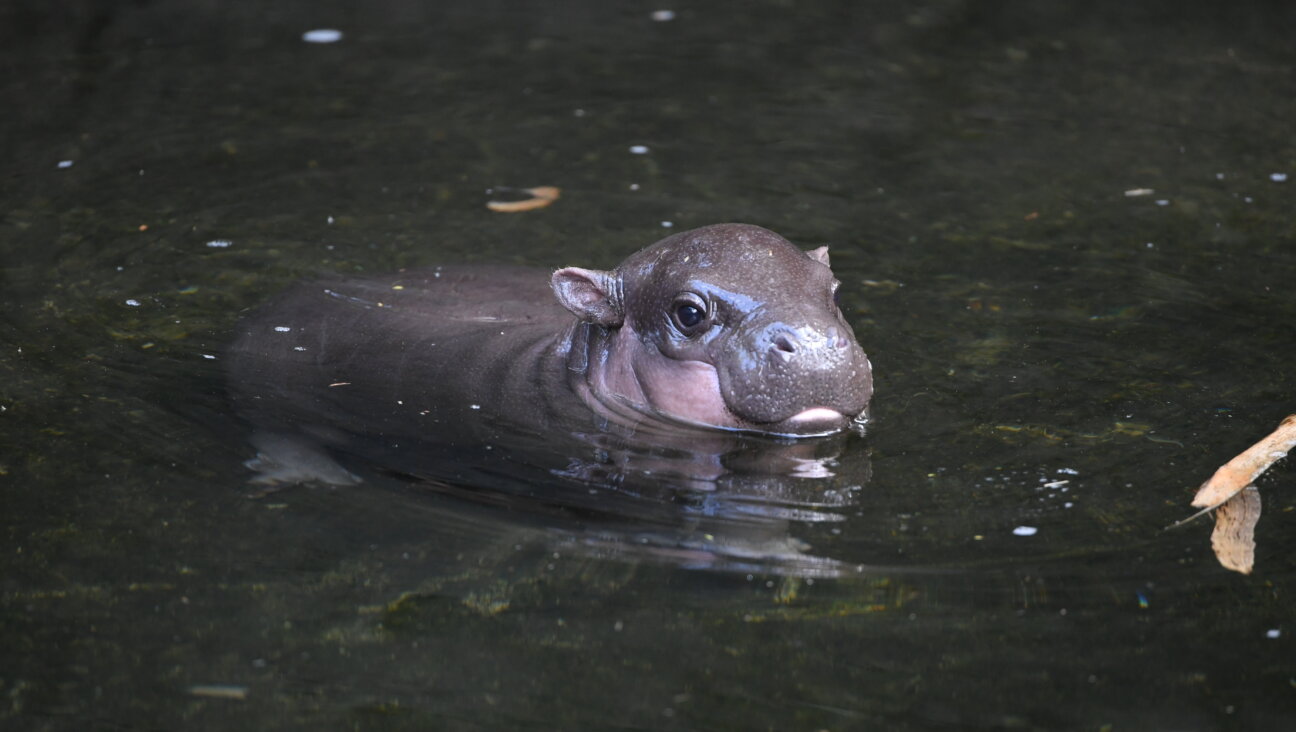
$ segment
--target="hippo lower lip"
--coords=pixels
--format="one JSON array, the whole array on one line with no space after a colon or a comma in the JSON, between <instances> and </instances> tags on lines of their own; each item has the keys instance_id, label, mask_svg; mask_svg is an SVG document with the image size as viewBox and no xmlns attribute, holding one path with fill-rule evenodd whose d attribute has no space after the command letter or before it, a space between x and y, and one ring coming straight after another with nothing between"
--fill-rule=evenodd
<instances>
[{"instance_id":1,"label":"hippo lower lip","mask_svg":"<svg viewBox=\"0 0 1296 732\"><path fill-rule=\"evenodd\" d=\"M789 418L787 422L793 424L835 424L845 419L845 416L839 411L823 407L817 407L805 410Z\"/></svg>"},{"instance_id":2,"label":"hippo lower lip","mask_svg":"<svg viewBox=\"0 0 1296 732\"><path fill-rule=\"evenodd\" d=\"M797 436L814 436L834 433L844 429L851 419L838 410L824 407L816 407L804 410L779 422L764 426L764 430L774 434Z\"/></svg>"}]
</instances>

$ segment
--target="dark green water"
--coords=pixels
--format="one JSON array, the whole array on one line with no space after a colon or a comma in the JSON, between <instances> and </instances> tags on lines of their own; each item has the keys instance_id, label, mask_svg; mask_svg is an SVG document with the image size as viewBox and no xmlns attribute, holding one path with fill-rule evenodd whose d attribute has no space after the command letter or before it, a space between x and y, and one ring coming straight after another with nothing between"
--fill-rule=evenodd
<instances>
[{"instance_id":1,"label":"dark green water","mask_svg":"<svg viewBox=\"0 0 1296 732\"><path fill-rule=\"evenodd\" d=\"M388 3L278 3L266 11L207 2L11 3L0 9L0 304L0 725L7 729L1290 729L1296 722L1296 480L1286 462L1267 473L1254 574L1229 573L1212 556L1209 519L1166 533L1213 470L1296 410L1296 249L1296 12L1290 4L957 2L688 3L662 22L642 3ZM761 223L806 246L830 245L848 313L877 370L872 432L846 443L833 489L861 485L842 522L789 522L786 534L849 570L834 579L756 562L745 572L606 549L567 523L388 486L299 488L249 500L246 429L227 404L218 358L240 313L303 277L465 261L606 267L668 232L723 221ZM484 208L490 186L561 185L563 199L543 211L505 216ZM312 28L341 28L338 44L303 43ZM220 684L234 699L193 688Z\"/></svg>"}]
</instances>

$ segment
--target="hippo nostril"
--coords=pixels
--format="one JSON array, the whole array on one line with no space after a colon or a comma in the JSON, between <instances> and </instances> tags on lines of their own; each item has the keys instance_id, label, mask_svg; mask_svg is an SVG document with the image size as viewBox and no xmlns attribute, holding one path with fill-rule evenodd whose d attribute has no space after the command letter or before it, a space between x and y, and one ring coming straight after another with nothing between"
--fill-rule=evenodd
<instances>
[{"instance_id":1,"label":"hippo nostril","mask_svg":"<svg viewBox=\"0 0 1296 732\"><path fill-rule=\"evenodd\" d=\"M779 334L774 340L774 347L779 351L790 354L795 353L797 349L794 341L785 334Z\"/></svg>"},{"instance_id":2,"label":"hippo nostril","mask_svg":"<svg viewBox=\"0 0 1296 732\"><path fill-rule=\"evenodd\" d=\"M831 348L846 348L848 345L848 340L840 334L838 330L834 327L830 327L827 331L826 335L828 346Z\"/></svg>"}]
</instances>

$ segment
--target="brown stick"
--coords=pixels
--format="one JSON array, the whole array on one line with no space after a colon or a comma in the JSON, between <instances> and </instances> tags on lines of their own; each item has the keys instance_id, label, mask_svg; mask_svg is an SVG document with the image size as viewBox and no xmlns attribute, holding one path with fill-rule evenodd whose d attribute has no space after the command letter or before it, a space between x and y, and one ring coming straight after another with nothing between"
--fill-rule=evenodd
<instances>
[{"instance_id":1,"label":"brown stick","mask_svg":"<svg viewBox=\"0 0 1296 732\"><path fill-rule=\"evenodd\" d=\"M1219 468L1213 476L1200 487L1192 502L1192 507L1211 508L1221 505L1248 486L1275 462L1284 457L1296 444L1296 413L1285 418L1276 430Z\"/></svg>"},{"instance_id":2,"label":"brown stick","mask_svg":"<svg viewBox=\"0 0 1296 732\"><path fill-rule=\"evenodd\" d=\"M522 189L524 193L529 193L533 198L509 202L492 200L487 202L487 207L496 212L521 212L546 207L558 199L562 193L558 187L548 186L541 186L527 189Z\"/></svg>"}]
</instances>

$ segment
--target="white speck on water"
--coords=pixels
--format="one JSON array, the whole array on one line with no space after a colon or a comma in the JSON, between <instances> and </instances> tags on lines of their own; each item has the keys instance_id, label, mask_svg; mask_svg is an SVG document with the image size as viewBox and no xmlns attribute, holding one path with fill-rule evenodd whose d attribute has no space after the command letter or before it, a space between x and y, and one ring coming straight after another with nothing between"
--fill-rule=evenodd
<instances>
[{"instance_id":1,"label":"white speck on water","mask_svg":"<svg viewBox=\"0 0 1296 732\"><path fill-rule=\"evenodd\" d=\"M227 248L232 245L232 241L221 239L207 241L206 246L210 248Z\"/></svg>"},{"instance_id":2,"label":"white speck on water","mask_svg":"<svg viewBox=\"0 0 1296 732\"><path fill-rule=\"evenodd\" d=\"M1249 196L1244 196L1246 197L1243 197L1244 202L1249 204L1253 202L1253 198Z\"/></svg>"},{"instance_id":3,"label":"white speck on water","mask_svg":"<svg viewBox=\"0 0 1296 732\"><path fill-rule=\"evenodd\" d=\"M1151 249L1155 247L1155 244L1152 242L1146 242L1145 246L1147 247L1145 248Z\"/></svg>"},{"instance_id":4,"label":"white speck on water","mask_svg":"<svg viewBox=\"0 0 1296 732\"><path fill-rule=\"evenodd\" d=\"M633 191L637 191L640 190L640 185L637 183L633 183L629 184L629 190Z\"/></svg>"},{"instance_id":5,"label":"white speck on water","mask_svg":"<svg viewBox=\"0 0 1296 732\"><path fill-rule=\"evenodd\" d=\"M202 354L202 358L209 360L216 360L217 356L210 354Z\"/></svg>"},{"instance_id":6,"label":"white speck on water","mask_svg":"<svg viewBox=\"0 0 1296 732\"><path fill-rule=\"evenodd\" d=\"M662 221L660 225L664 228L672 228L674 225L672 221Z\"/></svg>"},{"instance_id":7,"label":"white speck on water","mask_svg":"<svg viewBox=\"0 0 1296 732\"><path fill-rule=\"evenodd\" d=\"M307 350L306 347L302 346L295 346L293 350L299 352L303 352Z\"/></svg>"},{"instance_id":8,"label":"white speck on water","mask_svg":"<svg viewBox=\"0 0 1296 732\"><path fill-rule=\"evenodd\" d=\"M1149 188L1136 188L1124 191L1124 195L1127 197L1138 197L1152 195L1156 190Z\"/></svg>"},{"instance_id":9,"label":"white speck on water","mask_svg":"<svg viewBox=\"0 0 1296 732\"><path fill-rule=\"evenodd\" d=\"M1216 173L1215 176L1217 180L1224 180L1225 178L1225 174L1223 173Z\"/></svg>"},{"instance_id":10,"label":"white speck on water","mask_svg":"<svg viewBox=\"0 0 1296 732\"><path fill-rule=\"evenodd\" d=\"M66 169L71 167L75 164L73 160L62 160L57 163L57 167L61 169Z\"/></svg>"},{"instance_id":11,"label":"white speck on water","mask_svg":"<svg viewBox=\"0 0 1296 732\"><path fill-rule=\"evenodd\" d=\"M1074 505L1074 503L1069 501L1064 503L1064 508L1072 508Z\"/></svg>"},{"instance_id":12,"label":"white speck on water","mask_svg":"<svg viewBox=\"0 0 1296 732\"><path fill-rule=\"evenodd\" d=\"M1036 527L1022 525L1014 528L1012 533L1017 536L1032 536L1036 534L1038 530Z\"/></svg>"},{"instance_id":13,"label":"white speck on water","mask_svg":"<svg viewBox=\"0 0 1296 732\"><path fill-rule=\"evenodd\" d=\"M1071 482L1068 480L1057 480L1045 483L1041 486L1044 488L1057 488L1065 486Z\"/></svg>"},{"instance_id":14,"label":"white speck on water","mask_svg":"<svg viewBox=\"0 0 1296 732\"><path fill-rule=\"evenodd\" d=\"M138 307L142 304L137 300L132 298L125 300L125 305L133 307Z\"/></svg>"},{"instance_id":15,"label":"white speck on water","mask_svg":"<svg viewBox=\"0 0 1296 732\"><path fill-rule=\"evenodd\" d=\"M585 109L578 108L573 111L573 116L580 118L585 117L587 113Z\"/></svg>"},{"instance_id":16,"label":"white speck on water","mask_svg":"<svg viewBox=\"0 0 1296 732\"><path fill-rule=\"evenodd\" d=\"M649 147L644 145L633 145L629 147L629 153L637 155L646 155L649 151Z\"/></svg>"},{"instance_id":17,"label":"white speck on water","mask_svg":"<svg viewBox=\"0 0 1296 732\"><path fill-rule=\"evenodd\" d=\"M1156 205L1161 206L1167 206L1171 203L1169 199L1159 199L1155 201Z\"/></svg>"},{"instance_id":18,"label":"white speck on water","mask_svg":"<svg viewBox=\"0 0 1296 732\"><path fill-rule=\"evenodd\" d=\"M1281 635L1281 629L1270 629L1266 631L1266 638L1273 639L1278 639Z\"/></svg>"},{"instance_id":19,"label":"white speck on water","mask_svg":"<svg viewBox=\"0 0 1296 732\"><path fill-rule=\"evenodd\" d=\"M331 225L335 223L335 221L334 217L330 215L326 218L327 224Z\"/></svg>"},{"instance_id":20,"label":"white speck on water","mask_svg":"<svg viewBox=\"0 0 1296 732\"><path fill-rule=\"evenodd\" d=\"M291 327L287 326L275 326L274 329L277 332L291 332Z\"/></svg>"},{"instance_id":21,"label":"white speck on water","mask_svg":"<svg viewBox=\"0 0 1296 732\"><path fill-rule=\"evenodd\" d=\"M1287 173L1276 173L1278 172L1270 174L1270 179L1274 182L1280 183L1287 181L1288 177Z\"/></svg>"},{"instance_id":22,"label":"white speck on water","mask_svg":"<svg viewBox=\"0 0 1296 732\"><path fill-rule=\"evenodd\" d=\"M660 22L667 22L675 19L676 15L675 11L668 9L660 9L652 12L650 16L653 21Z\"/></svg>"},{"instance_id":23,"label":"white speck on water","mask_svg":"<svg viewBox=\"0 0 1296 732\"><path fill-rule=\"evenodd\" d=\"M479 410L481 409L481 405L477 404L470 404L470 409L475 410Z\"/></svg>"},{"instance_id":24,"label":"white speck on water","mask_svg":"<svg viewBox=\"0 0 1296 732\"><path fill-rule=\"evenodd\" d=\"M314 29L303 33L302 40L308 43L323 44L333 43L341 40L343 35L341 31L336 29Z\"/></svg>"}]
</instances>

